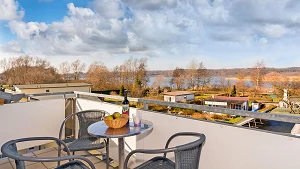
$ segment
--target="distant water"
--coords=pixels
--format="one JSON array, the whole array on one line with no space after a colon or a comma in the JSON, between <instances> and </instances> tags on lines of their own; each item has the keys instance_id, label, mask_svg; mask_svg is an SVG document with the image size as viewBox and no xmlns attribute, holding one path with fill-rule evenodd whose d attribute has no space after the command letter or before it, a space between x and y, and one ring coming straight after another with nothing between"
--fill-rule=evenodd
<instances>
[{"instance_id":1,"label":"distant water","mask_svg":"<svg viewBox=\"0 0 300 169\"><path fill-rule=\"evenodd\" d=\"M210 80L210 85L216 85L216 86L220 85L221 77L215 76L216 77L211 77ZM173 78L171 77L164 77L164 84L163 82L162 86L169 86L170 84L170 80ZM148 84L148 86L152 86L153 83L155 79L155 76L150 76ZM271 88L272 86L273 85L269 82L265 82L263 85L264 88ZM249 80L245 80L246 85L249 87L253 87L253 85L251 81ZM238 80L230 79L229 82L232 85L234 85L237 81ZM187 87L187 84L185 83L184 87ZM229 78L233 78L231 77L226 77Z\"/></svg>"}]
</instances>

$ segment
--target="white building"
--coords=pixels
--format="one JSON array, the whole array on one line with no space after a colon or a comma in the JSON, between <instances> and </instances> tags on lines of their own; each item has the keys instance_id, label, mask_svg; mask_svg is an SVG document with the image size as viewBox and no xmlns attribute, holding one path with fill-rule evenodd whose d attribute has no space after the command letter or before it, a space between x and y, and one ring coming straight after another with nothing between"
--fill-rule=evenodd
<instances>
[{"instance_id":1,"label":"white building","mask_svg":"<svg viewBox=\"0 0 300 169\"><path fill-rule=\"evenodd\" d=\"M21 85L14 85L15 91L19 93L31 94L36 93L44 93L51 92L49 93L58 92L63 92L76 91L87 92L91 92L91 84L83 83L57 83L53 84L39 84Z\"/></svg>"},{"instance_id":2,"label":"white building","mask_svg":"<svg viewBox=\"0 0 300 169\"><path fill-rule=\"evenodd\" d=\"M212 97L212 99L205 101L205 105L216 107L220 107L233 109L244 110L248 110L248 106L249 98L247 97L233 97L219 96L215 96L217 97Z\"/></svg>"},{"instance_id":3,"label":"white building","mask_svg":"<svg viewBox=\"0 0 300 169\"><path fill-rule=\"evenodd\" d=\"M195 96L194 98L194 94L193 92L183 91L177 91L173 92L170 92L164 93L164 101L174 102L187 101L194 100Z\"/></svg>"},{"instance_id":4,"label":"white building","mask_svg":"<svg viewBox=\"0 0 300 169\"><path fill-rule=\"evenodd\" d=\"M260 108L261 107L261 103L256 101L255 99L251 104L252 106L252 111L254 111Z\"/></svg>"},{"instance_id":5,"label":"white building","mask_svg":"<svg viewBox=\"0 0 300 169\"><path fill-rule=\"evenodd\" d=\"M291 104L292 104L294 108L299 108L300 106L300 96L290 96L288 99L288 93L287 89L284 89L283 101L280 101L279 103L279 107L281 107L288 108L288 104L287 106L286 102L291 102Z\"/></svg>"}]
</instances>

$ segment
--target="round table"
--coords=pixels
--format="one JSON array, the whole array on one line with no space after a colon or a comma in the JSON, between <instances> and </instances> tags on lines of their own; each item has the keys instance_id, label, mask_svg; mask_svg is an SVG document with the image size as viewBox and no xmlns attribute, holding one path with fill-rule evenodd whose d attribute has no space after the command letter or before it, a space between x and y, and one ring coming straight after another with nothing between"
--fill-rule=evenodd
<instances>
[{"instance_id":1,"label":"round table","mask_svg":"<svg viewBox=\"0 0 300 169\"><path fill-rule=\"evenodd\" d=\"M94 136L100 137L103 138L118 138L119 158L119 169L123 169L124 167L124 137L132 136L141 134L147 132L151 132L153 128L153 126L152 122L143 119L140 127L134 127L133 121L123 127L118 129L109 128L105 123L104 121L100 121L92 124L88 127L88 133Z\"/></svg>"}]
</instances>

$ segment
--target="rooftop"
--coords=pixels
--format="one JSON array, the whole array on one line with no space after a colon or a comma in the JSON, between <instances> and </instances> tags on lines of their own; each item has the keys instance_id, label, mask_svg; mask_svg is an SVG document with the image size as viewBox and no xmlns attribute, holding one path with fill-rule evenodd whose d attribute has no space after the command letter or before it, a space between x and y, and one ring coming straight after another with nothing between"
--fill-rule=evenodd
<instances>
[{"instance_id":1,"label":"rooftop","mask_svg":"<svg viewBox=\"0 0 300 169\"><path fill-rule=\"evenodd\" d=\"M257 168L262 169L283 169L281 168L295 169L299 169L298 158L300 150L300 137L289 133L284 133L233 125L212 121L197 119L179 115L172 115L165 113L148 110L148 104L155 104L167 106L183 108L241 116L244 116L261 119L300 124L300 117L275 114L260 113L199 105L169 102L136 98L127 98L131 101L139 102L144 105L143 109L130 107L130 113L133 114L138 112L142 114L142 119L153 122L153 132L125 138L125 155L131 151L137 149L152 149L163 148L168 138L173 134L178 132L187 131L204 133L207 139L202 150L200 162L200 168L217 169L223 168L238 169L253 169ZM9 140L17 138L37 136L48 136L57 137L61 123L68 114L83 110L92 109L103 109L110 113L121 110L121 106L105 102L99 100L99 97L112 98L122 100L121 96L106 95L82 92L74 92L74 95L55 99L46 99L34 102L5 104L0 107L0 124L5 127L0 127L0 145ZM130 168L136 166L142 162L153 157L153 155L136 155L129 164ZM118 158L117 146L118 142L115 138L110 140L110 157L116 162ZM51 154L56 155L56 147L46 150L42 150L36 151L31 154L36 156L43 155L47 156ZM53 168L53 163L29 163L27 168ZM0 162L0 169L11 169L13 164L10 160L3 158ZM77 129L75 124L72 128L66 129L66 136L77 136ZM177 139L172 142L170 146L175 146L192 140L189 138L184 139ZM104 169L105 164L95 159L92 160L98 169ZM19 149L26 149L42 143L34 142L29 145L20 145ZM174 154L168 154L168 158L174 160ZM41 154L40 151L47 151ZM34 93L30 96L34 97Z\"/></svg>"},{"instance_id":2,"label":"rooftop","mask_svg":"<svg viewBox=\"0 0 300 169\"><path fill-rule=\"evenodd\" d=\"M238 102L242 101L246 102L244 101L249 101L249 98L247 97L234 97L220 96L216 96L211 99L209 100L212 101L231 101Z\"/></svg>"},{"instance_id":3,"label":"rooftop","mask_svg":"<svg viewBox=\"0 0 300 169\"><path fill-rule=\"evenodd\" d=\"M300 96L296 97L298 96L293 96L295 97L290 97L290 101L295 102L300 102Z\"/></svg>"},{"instance_id":4,"label":"rooftop","mask_svg":"<svg viewBox=\"0 0 300 169\"><path fill-rule=\"evenodd\" d=\"M38 84L22 85L13 85L16 87L20 89L28 89L45 88L55 88L72 87L78 87L87 86L91 86L91 84L83 83L57 83L55 84Z\"/></svg>"},{"instance_id":5,"label":"rooftop","mask_svg":"<svg viewBox=\"0 0 300 169\"><path fill-rule=\"evenodd\" d=\"M193 92L185 91L175 91L173 92L168 92L164 93L164 95L175 96L186 95L195 94Z\"/></svg>"}]
</instances>

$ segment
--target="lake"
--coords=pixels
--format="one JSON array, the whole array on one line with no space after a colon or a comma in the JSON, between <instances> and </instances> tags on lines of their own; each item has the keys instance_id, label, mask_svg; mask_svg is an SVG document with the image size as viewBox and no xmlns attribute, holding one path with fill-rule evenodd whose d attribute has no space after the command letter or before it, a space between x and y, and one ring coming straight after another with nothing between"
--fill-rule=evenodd
<instances>
[{"instance_id":1,"label":"lake","mask_svg":"<svg viewBox=\"0 0 300 169\"><path fill-rule=\"evenodd\" d=\"M221 77L215 76L216 77L211 77L210 81L210 85L214 85L216 86L220 85ZM173 77L164 77L164 82L161 87L164 86L169 86L169 83L172 78ZM147 85L151 87L154 81L156 76L150 76L149 81ZM264 82L262 87L265 88L272 88L272 83L270 82ZM229 83L232 85L233 85L238 81L233 78L235 77L225 77L229 79ZM249 80L245 80L246 85L249 87L253 87L253 85L251 81ZM186 89L187 87L186 82L184 86Z\"/></svg>"}]
</instances>

